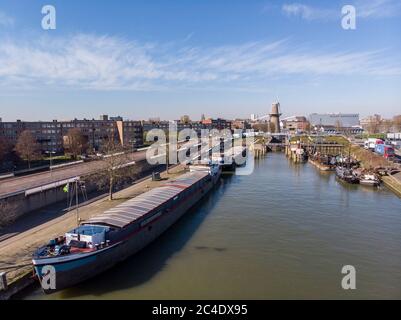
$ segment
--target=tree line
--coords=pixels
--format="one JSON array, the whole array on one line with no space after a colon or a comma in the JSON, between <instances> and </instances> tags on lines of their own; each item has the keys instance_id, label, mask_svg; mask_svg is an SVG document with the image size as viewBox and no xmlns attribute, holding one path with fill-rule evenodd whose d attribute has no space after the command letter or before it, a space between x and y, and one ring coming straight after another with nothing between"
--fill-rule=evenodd
<instances>
[{"instance_id":1,"label":"tree line","mask_svg":"<svg viewBox=\"0 0 401 320\"><path fill-rule=\"evenodd\" d=\"M398 115L393 117L393 119L372 119L372 120L368 122L366 129L368 132L373 134L378 133L389 132L387 131L393 130L399 132L401 131L401 115Z\"/></svg>"},{"instance_id":2,"label":"tree line","mask_svg":"<svg viewBox=\"0 0 401 320\"><path fill-rule=\"evenodd\" d=\"M12 146L4 136L0 136L0 161L2 161L14 152L22 160L26 162L28 168L30 169L33 161L42 160L44 156L42 147L30 130L24 130L18 137L15 146ZM68 131L66 136L63 137L63 146L65 154L71 156L72 159L78 159L79 156L88 152L89 146L87 137L77 128L73 128Z\"/></svg>"}]
</instances>

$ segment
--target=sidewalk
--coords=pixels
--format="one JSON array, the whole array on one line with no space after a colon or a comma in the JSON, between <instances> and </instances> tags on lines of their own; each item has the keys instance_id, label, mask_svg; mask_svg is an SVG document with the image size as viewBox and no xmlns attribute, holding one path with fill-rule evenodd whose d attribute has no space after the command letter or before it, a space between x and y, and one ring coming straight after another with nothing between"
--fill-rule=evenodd
<instances>
[{"instance_id":1,"label":"sidewalk","mask_svg":"<svg viewBox=\"0 0 401 320\"><path fill-rule=\"evenodd\" d=\"M31 257L35 249L45 244L51 239L63 234L77 225L77 219L76 210L72 210L52 220L42 224L25 232L19 234L0 242L0 271L7 271L7 281L9 285L21 278L32 272ZM79 216L81 220L86 220L122 203L154 188L163 184L168 180L176 177L184 173L184 167L178 166L169 170L171 174L161 173L162 181L153 181L149 178L114 194L115 200L109 201L106 197L84 206L79 209ZM21 266L18 268L13 268L17 266Z\"/></svg>"}]
</instances>

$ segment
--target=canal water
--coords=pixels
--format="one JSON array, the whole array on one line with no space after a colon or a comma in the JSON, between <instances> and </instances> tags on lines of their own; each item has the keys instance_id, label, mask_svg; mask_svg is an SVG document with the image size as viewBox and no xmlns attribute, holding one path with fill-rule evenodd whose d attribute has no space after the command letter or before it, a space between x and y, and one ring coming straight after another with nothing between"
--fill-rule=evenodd
<instances>
[{"instance_id":1,"label":"canal water","mask_svg":"<svg viewBox=\"0 0 401 320\"><path fill-rule=\"evenodd\" d=\"M39 289L30 293L24 298L33 299L257 299L342 298L346 299L367 298L401 298L401 200L385 188L375 190L361 186L349 186L337 181L333 174L320 172L310 164L292 164L281 153L273 153L256 162L253 174L248 176L223 176L221 183L206 200L194 208L155 242L134 257L105 273L76 287L48 296L43 295ZM343 290L341 286L341 270L344 265L353 265L356 270L356 290Z\"/></svg>"}]
</instances>

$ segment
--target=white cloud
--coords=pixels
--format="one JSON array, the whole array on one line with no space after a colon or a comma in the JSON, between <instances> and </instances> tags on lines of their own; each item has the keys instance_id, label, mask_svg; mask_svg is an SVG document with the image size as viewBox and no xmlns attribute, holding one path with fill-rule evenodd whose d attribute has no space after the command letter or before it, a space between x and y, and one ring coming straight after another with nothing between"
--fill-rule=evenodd
<instances>
[{"instance_id":1,"label":"white cloud","mask_svg":"<svg viewBox=\"0 0 401 320\"><path fill-rule=\"evenodd\" d=\"M358 0L355 4L357 11L357 16L364 18L383 18L396 16L401 13L401 0L376 0L364 1Z\"/></svg>"},{"instance_id":2,"label":"white cloud","mask_svg":"<svg viewBox=\"0 0 401 320\"><path fill-rule=\"evenodd\" d=\"M290 4L283 4L282 9L283 13L288 16L298 16L306 20L324 20L336 18L340 16L340 13L329 9L323 9L317 8L303 4L297 3Z\"/></svg>"},{"instance_id":3,"label":"white cloud","mask_svg":"<svg viewBox=\"0 0 401 320\"><path fill-rule=\"evenodd\" d=\"M9 16L5 13L1 11L0 12L0 27L9 27L14 25L14 20L13 18Z\"/></svg>"},{"instance_id":4,"label":"white cloud","mask_svg":"<svg viewBox=\"0 0 401 320\"><path fill-rule=\"evenodd\" d=\"M284 14L289 17L299 17L305 20L311 21L314 20L324 20L328 21L342 18L341 17L341 7L346 4L355 5L357 17L364 18L383 18L397 16L401 14L401 0L355 0L353 1L344 1L341 5L341 3L336 7L321 8L299 3L292 3L284 4L281 9Z\"/></svg>"},{"instance_id":5,"label":"white cloud","mask_svg":"<svg viewBox=\"0 0 401 320\"><path fill-rule=\"evenodd\" d=\"M272 79L277 79L290 75L307 77L319 75L335 76L342 75L354 75L377 76L401 75L401 68L399 62L392 62L387 51L335 52L314 51L304 47L295 47L287 39L270 43L261 41L228 46L206 47L194 47L171 45L143 44L115 37L79 34L65 38L44 37L34 42L26 42L10 40L0 42L0 89L35 89L58 88L96 90L168 90L189 87L198 88L213 87L217 88L239 86L248 87L252 84L259 84Z\"/></svg>"}]
</instances>

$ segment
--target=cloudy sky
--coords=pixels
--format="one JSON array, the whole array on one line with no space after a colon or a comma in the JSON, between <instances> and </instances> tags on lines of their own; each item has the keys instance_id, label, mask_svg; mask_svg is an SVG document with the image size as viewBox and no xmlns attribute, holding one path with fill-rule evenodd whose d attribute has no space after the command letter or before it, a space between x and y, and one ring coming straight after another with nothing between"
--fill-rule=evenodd
<instances>
[{"instance_id":1,"label":"cloudy sky","mask_svg":"<svg viewBox=\"0 0 401 320\"><path fill-rule=\"evenodd\" d=\"M4 120L39 120L99 117L101 113L139 119L159 116L166 119L175 119L186 113L198 120L202 113L215 117L248 117L252 113L263 115L269 111L271 102L279 98L285 115L306 115L313 112L359 112L362 116L373 113L389 116L401 112L401 0L298 1L184 0L84 1L72 0L48 1L56 10L56 30L43 30L41 26L43 1L0 0L0 116ZM341 25L341 9L346 3L356 7L356 30L344 30Z\"/></svg>"}]
</instances>

